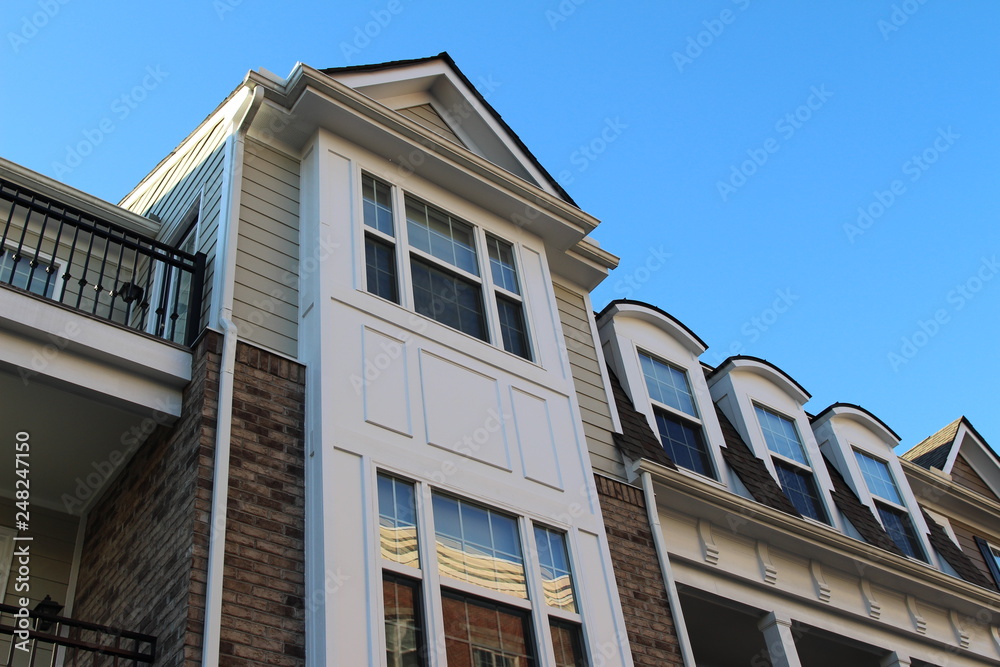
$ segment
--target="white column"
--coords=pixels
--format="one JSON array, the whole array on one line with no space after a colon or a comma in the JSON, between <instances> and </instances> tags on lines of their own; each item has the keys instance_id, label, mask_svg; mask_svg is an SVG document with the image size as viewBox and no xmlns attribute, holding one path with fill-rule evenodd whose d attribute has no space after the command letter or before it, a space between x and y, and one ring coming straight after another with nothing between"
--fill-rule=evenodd
<instances>
[{"instance_id":1,"label":"white column","mask_svg":"<svg viewBox=\"0 0 1000 667\"><path fill-rule=\"evenodd\" d=\"M790 618L783 616L778 616L775 612L771 612L758 621L758 627L763 633L767 650L773 667L801 667L801 663L797 654L793 637Z\"/></svg>"}]
</instances>

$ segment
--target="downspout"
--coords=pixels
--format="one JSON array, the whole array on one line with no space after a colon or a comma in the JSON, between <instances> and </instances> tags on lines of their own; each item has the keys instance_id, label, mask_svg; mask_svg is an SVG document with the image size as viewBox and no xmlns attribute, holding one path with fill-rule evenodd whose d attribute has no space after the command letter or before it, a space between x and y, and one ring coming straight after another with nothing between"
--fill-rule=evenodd
<instances>
[{"instance_id":1,"label":"downspout","mask_svg":"<svg viewBox=\"0 0 1000 667\"><path fill-rule=\"evenodd\" d=\"M219 314L219 323L223 331L223 346L219 381L212 500L203 638L202 665L211 666L219 664L226 527L226 519L228 508L228 489L235 365L238 329L232 318L236 267L236 255L239 227L240 198L245 137L251 122L259 108L264 96L264 89L258 85L253 91L252 99L234 113L235 140L230 143L230 163L232 167L229 182L227 241L221 249L222 266L216 269L223 272Z\"/></svg>"},{"instance_id":2,"label":"downspout","mask_svg":"<svg viewBox=\"0 0 1000 667\"><path fill-rule=\"evenodd\" d=\"M695 667L696 664L688 637L686 625L669 559L657 510L652 478L648 471L642 471L641 476L649 524L653 535L653 539L661 572L665 585L676 634L683 663L687 667Z\"/></svg>"}]
</instances>

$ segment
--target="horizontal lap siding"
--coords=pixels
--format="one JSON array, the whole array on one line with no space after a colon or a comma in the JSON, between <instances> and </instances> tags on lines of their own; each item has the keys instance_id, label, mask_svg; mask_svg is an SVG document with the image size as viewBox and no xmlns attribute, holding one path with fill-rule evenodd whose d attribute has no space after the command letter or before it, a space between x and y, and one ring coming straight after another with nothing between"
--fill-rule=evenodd
<instances>
[{"instance_id":1,"label":"horizontal lap siding","mask_svg":"<svg viewBox=\"0 0 1000 667\"><path fill-rule=\"evenodd\" d=\"M584 297L558 285L554 285L558 311L567 347L569 360L580 407L585 434L595 472L622 478L624 472L612 435L614 427L611 419L607 396L601 374L601 363L591 331L589 315Z\"/></svg>"},{"instance_id":2,"label":"horizontal lap siding","mask_svg":"<svg viewBox=\"0 0 1000 667\"><path fill-rule=\"evenodd\" d=\"M223 188L224 159L226 134L224 122L219 122L201 138L182 147L177 157L161 175L142 184L121 203L123 207L144 216L155 214L163 223L160 241L173 242L184 230L180 229L193 205L202 197L198 251L206 254L205 294L202 311L202 321L206 322L211 303L217 238Z\"/></svg>"},{"instance_id":3,"label":"horizontal lap siding","mask_svg":"<svg viewBox=\"0 0 1000 667\"><path fill-rule=\"evenodd\" d=\"M298 293L297 283L299 252L298 242L299 166L297 162L256 141L246 140L240 208L240 224L234 297L234 314L241 338L289 356L297 356Z\"/></svg>"},{"instance_id":4,"label":"horizontal lap siding","mask_svg":"<svg viewBox=\"0 0 1000 667\"><path fill-rule=\"evenodd\" d=\"M951 472L954 481L966 488L982 495L994 501L1000 501L998 497L975 471L961 454L956 459Z\"/></svg>"}]
</instances>

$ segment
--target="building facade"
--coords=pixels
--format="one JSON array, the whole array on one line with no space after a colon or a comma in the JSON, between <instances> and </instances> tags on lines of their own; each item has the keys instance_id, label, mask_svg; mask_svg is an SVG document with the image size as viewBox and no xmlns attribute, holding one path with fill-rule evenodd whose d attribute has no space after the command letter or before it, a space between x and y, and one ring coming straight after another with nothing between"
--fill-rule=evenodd
<instances>
[{"instance_id":1,"label":"building facade","mask_svg":"<svg viewBox=\"0 0 1000 667\"><path fill-rule=\"evenodd\" d=\"M446 54L418 60L322 71L298 64L287 77L254 71L116 206L0 160L0 384L0 422L27 456L0 488L0 656L92 664L113 656L144 665L590 665L962 665L1000 662L997 626L1000 485L994 453L966 420L960 420L898 459L894 432L862 407L838 403L813 416L803 409L810 395L781 369L759 359L736 356L711 369L698 361L707 345L676 319L648 304L619 300L595 315L589 295L618 261L588 237L599 222L578 208ZM21 647L21 609L32 609Z\"/></svg>"}]
</instances>

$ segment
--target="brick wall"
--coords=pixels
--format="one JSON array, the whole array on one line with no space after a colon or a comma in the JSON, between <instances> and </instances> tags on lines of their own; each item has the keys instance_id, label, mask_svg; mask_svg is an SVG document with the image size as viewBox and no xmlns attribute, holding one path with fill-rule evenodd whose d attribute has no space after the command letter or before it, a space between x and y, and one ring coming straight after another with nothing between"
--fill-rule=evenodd
<instances>
[{"instance_id":1,"label":"brick wall","mask_svg":"<svg viewBox=\"0 0 1000 667\"><path fill-rule=\"evenodd\" d=\"M596 483L607 533L612 561L634 662L637 667L657 667L683 664L678 644L665 586L660 570L652 534L647 517L644 495L640 489L595 474Z\"/></svg>"},{"instance_id":2,"label":"brick wall","mask_svg":"<svg viewBox=\"0 0 1000 667\"><path fill-rule=\"evenodd\" d=\"M185 391L182 418L173 427L157 426L88 515L74 617L158 636L157 665L199 665L201 657L211 511L221 336L209 330L195 347L193 379ZM290 667L304 664L304 368L278 356L239 342L235 371L220 653L219 665L284 665Z\"/></svg>"},{"instance_id":3,"label":"brick wall","mask_svg":"<svg viewBox=\"0 0 1000 667\"><path fill-rule=\"evenodd\" d=\"M284 358L239 342L235 370L228 513L220 657L220 665L303 665L304 661L304 368Z\"/></svg>"},{"instance_id":4,"label":"brick wall","mask_svg":"<svg viewBox=\"0 0 1000 667\"><path fill-rule=\"evenodd\" d=\"M207 562L207 508L210 497L212 450L214 445L220 342L218 335L208 331L195 345L192 380L184 392L182 418L171 427L156 424L152 418L142 424L142 432L152 431L110 487L88 513L73 617L80 619L158 636L158 665L197 664L200 653L204 605L204 585ZM130 449L132 442L127 435L121 449Z\"/></svg>"}]
</instances>

